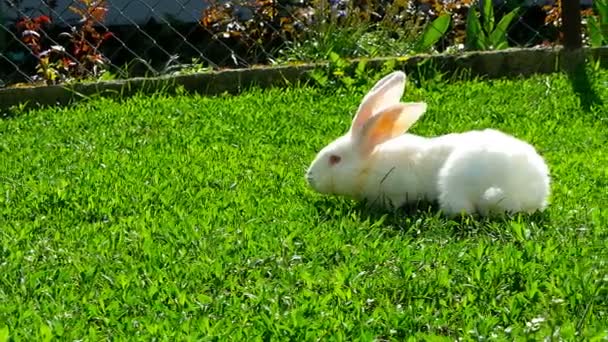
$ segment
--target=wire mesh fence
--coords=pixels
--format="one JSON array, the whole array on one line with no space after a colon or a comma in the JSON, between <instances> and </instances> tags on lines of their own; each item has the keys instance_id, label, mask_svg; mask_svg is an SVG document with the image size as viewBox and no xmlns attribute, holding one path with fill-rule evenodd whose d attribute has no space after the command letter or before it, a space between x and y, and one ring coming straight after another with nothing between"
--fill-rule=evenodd
<instances>
[{"instance_id":1,"label":"wire mesh fence","mask_svg":"<svg viewBox=\"0 0 608 342\"><path fill-rule=\"evenodd\" d=\"M223 68L242 68L257 64L268 64L324 60L333 54L345 57L401 56L422 52L438 52L457 53L461 51L561 45L566 42L572 45L587 43L605 44L606 27L599 24L608 18L594 19L603 13L589 2L563 0L564 4L547 0L392 0L160 0L0 0L0 87L37 83L50 84L82 79L119 78ZM598 29L585 36L577 33L594 22Z\"/></svg>"}]
</instances>

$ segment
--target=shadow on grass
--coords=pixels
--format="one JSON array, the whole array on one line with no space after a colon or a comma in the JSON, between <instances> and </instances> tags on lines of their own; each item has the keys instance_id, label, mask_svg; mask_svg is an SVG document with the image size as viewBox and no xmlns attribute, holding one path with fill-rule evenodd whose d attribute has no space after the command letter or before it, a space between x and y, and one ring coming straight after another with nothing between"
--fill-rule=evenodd
<instances>
[{"instance_id":1,"label":"shadow on grass","mask_svg":"<svg viewBox=\"0 0 608 342\"><path fill-rule=\"evenodd\" d=\"M372 225L379 226L390 230L396 234L404 234L416 238L422 237L427 238L439 237L444 238L449 237L457 239L466 239L484 237L499 241L512 241L517 238L514 234L513 227L532 226L539 230L543 230L548 224L548 215L546 211L529 214L522 213L514 214L495 215L490 217L483 217L476 215L464 215L453 218L446 217L440 210L439 205L435 202L419 202L393 210L389 210L370 205L364 202L337 202L329 200L321 200L315 205L326 221L333 221L346 216L355 217L362 222L368 221Z\"/></svg>"},{"instance_id":2,"label":"shadow on grass","mask_svg":"<svg viewBox=\"0 0 608 342\"><path fill-rule=\"evenodd\" d=\"M592 107L602 105L602 101L596 92L593 88L592 81L589 74L589 69L583 62L579 65L574 67L566 72L571 84L573 90L580 99L582 108L586 111L590 111Z\"/></svg>"}]
</instances>

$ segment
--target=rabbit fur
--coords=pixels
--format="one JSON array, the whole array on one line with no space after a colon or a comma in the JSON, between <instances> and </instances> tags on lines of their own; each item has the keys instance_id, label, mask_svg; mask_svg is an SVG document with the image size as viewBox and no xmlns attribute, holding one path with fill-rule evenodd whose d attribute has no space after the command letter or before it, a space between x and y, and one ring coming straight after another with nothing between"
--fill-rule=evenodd
<instances>
[{"instance_id":1,"label":"rabbit fur","mask_svg":"<svg viewBox=\"0 0 608 342\"><path fill-rule=\"evenodd\" d=\"M379 80L364 97L353 120L349 131L329 144L318 153L306 172L306 180L310 187L319 193L345 196L393 208L417 201L437 201L443 213L449 216L464 214L476 214L487 216L493 213L532 213L546 209L550 192L550 179L548 167L543 159L530 144L495 129L476 130L433 137L423 137L405 133L425 112L428 106L423 102L400 103L405 88L406 76L402 71L396 71Z\"/></svg>"}]
</instances>

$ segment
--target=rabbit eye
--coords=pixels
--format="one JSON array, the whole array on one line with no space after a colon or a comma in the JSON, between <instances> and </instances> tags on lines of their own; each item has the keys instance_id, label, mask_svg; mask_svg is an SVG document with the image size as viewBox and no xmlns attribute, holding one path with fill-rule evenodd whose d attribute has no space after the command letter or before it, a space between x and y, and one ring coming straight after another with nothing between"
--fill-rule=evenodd
<instances>
[{"instance_id":1,"label":"rabbit eye","mask_svg":"<svg viewBox=\"0 0 608 342\"><path fill-rule=\"evenodd\" d=\"M329 158L329 164L333 166L341 161L341 157L337 155L331 155Z\"/></svg>"}]
</instances>

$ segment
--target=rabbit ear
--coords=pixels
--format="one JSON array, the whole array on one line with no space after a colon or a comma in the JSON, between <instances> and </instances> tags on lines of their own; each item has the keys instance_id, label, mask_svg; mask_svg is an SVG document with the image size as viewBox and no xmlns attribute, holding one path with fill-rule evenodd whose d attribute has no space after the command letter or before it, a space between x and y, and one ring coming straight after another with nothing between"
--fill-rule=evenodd
<instances>
[{"instance_id":1,"label":"rabbit ear","mask_svg":"<svg viewBox=\"0 0 608 342\"><path fill-rule=\"evenodd\" d=\"M401 71L395 71L384 77L376 83L363 99L353 120L351 127L351 132L358 134L365 123L372 116L382 107L390 106L399 102L404 92L406 77L405 73Z\"/></svg>"},{"instance_id":2,"label":"rabbit ear","mask_svg":"<svg viewBox=\"0 0 608 342\"><path fill-rule=\"evenodd\" d=\"M378 145L407 131L424 113L427 107L426 103L420 102L416 103L400 103L392 105L382 110L368 120L361 129L361 134L356 141L359 151L364 155L368 154Z\"/></svg>"}]
</instances>

